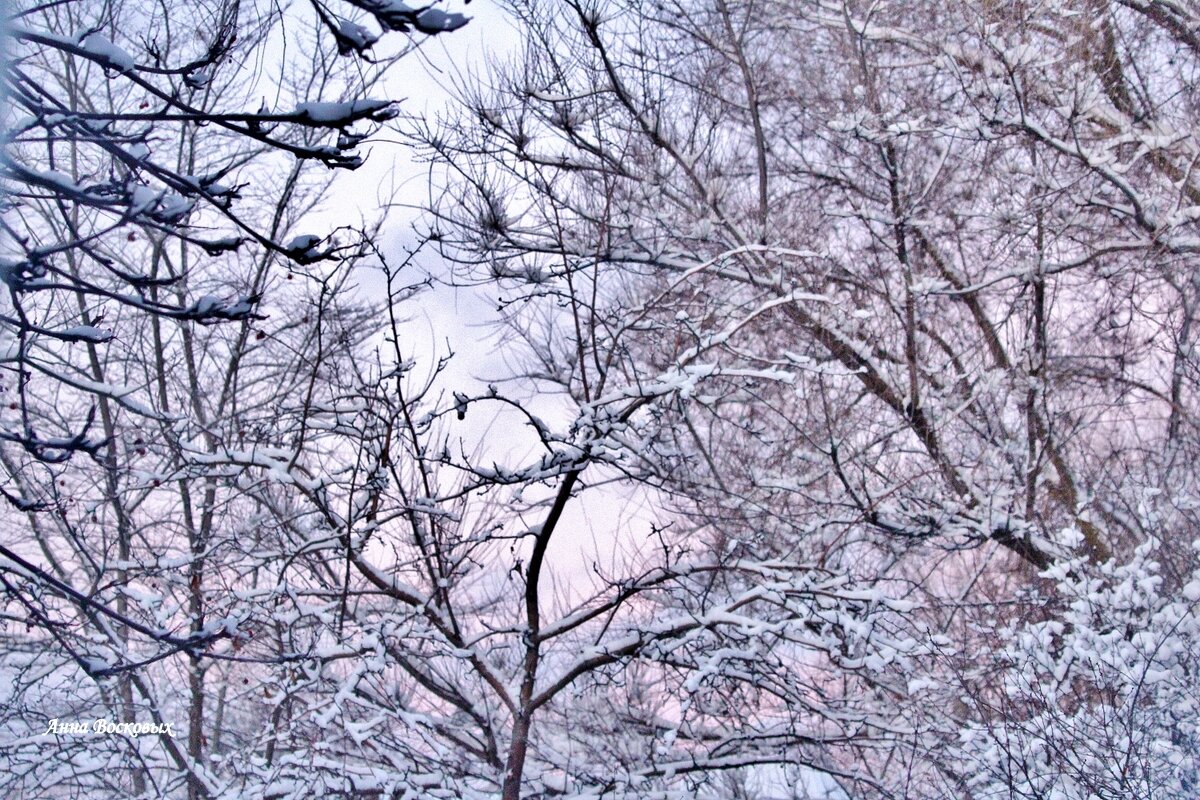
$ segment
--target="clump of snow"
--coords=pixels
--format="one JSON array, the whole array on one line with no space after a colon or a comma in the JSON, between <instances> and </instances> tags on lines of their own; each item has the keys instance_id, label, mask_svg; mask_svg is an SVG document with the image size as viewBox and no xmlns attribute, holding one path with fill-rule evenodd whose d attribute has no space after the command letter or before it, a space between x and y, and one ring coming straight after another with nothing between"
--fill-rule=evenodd
<instances>
[{"instance_id":1,"label":"clump of snow","mask_svg":"<svg viewBox=\"0 0 1200 800\"><path fill-rule=\"evenodd\" d=\"M434 8L428 8L418 14L416 28L424 33L431 34L454 31L464 26L469 20L464 15L456 13L450 13Z\"/></svg>"},{"instance_id":2,"label":"clump of snow","mask_svg":"<svg viewBox=\"0 0 1200 800\"><path fill-rule=\"evenodd\" d=\"M289 241L285 247L287 251L295 253L305 253L311 250L322 241L322 237L311 234L297 235Z\"/></svg>"},{"instance_id":3,"label":"clump of snow","mask_svg":"<svg viewBox=\"0 0 1200 800\"><path fill-rule=\"evenodd\" d=\"M299 104L293 112L302 123L318 127L342 127L363 119L379 122L394 118L399 113L391 101L371 99L361 99L347 102L308 102Z\"/></svg>"},{"instance_id":4,"label":"clump of snow","mask_svg":"<svg viewBox=\"0 0 1200 800\"><path fill-rule=\"evenodd\" d=\"M38 173L40 178L45 182L53 185L56 187L69 192L81 192L80 187L67 174L52 170L48 170Z\"/></svg>"},{"instance_id":5,"label":"clump of snow","mask_svg":"<svg viewBox=\"0 0 1200 800\"><path fill-rule=\"evenodd\" d=\"M79 45L92 58L101 63L104 67L122 73L131 72L137 64L130 55L101 34L92 32L80 39Z\"/></svg>"},{"instance_id":6,"label":"clump of snow","mask_svg":"<svg viewBox=\"0 0 1200 800\"><path fill-rule=\"evenodd\" d=\"M96 343L100 343L108 341L114 337L111 332L102 330L93 326L88 326L84 325L71 327L61 332L62 336L71 340L82 341L88 341Z\"/></svg>"},{"instance_id":7,"label":"clump of snow","mask_svg":"<svg viewBox=\"0 0 1200 800\"><path fill-rule=\"evenodd\" d=\"M413 27L420 32L430 35L454 31L466 25L470 18L461 14L443 11L432 7L417 9L400 0L359 0L354 4L371 12L384 29L404 32Z\"/></svg>"},{"instance_id":8,"label":"clump of snow","mask_svg":"<svg viewBox=\"0 0 1200 800\"><path fill-rule=\"evenodd\" d=\"M348 20L340 20L338 29L339 44L347 45L360 53L370 48L378 41L379 37L363 26Z\"/></svg>"}]
</instances>

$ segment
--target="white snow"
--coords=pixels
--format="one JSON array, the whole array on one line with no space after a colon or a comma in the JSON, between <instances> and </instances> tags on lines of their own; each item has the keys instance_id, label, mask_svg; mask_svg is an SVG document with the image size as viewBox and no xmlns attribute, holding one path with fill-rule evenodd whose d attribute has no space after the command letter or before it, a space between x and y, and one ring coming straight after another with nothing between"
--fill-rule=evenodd
<instances>
[{"instance_id":1,"label":"white snow","mask_svg":"<svg viewBox=\"0 0 1200 800\"><path fill-rule=\"evenodd\" d=\"M378 121L394 117L396 113L390 100L361 99L347 102L308 102L297 105L293 113L301 118L308 124L335 127L347 125L359 119L368 118Z\"/></svg>"},{"instance_id":2,"label":"white snow","mask_svg":"<svg viewBox=\"0 0 1200 800\"><path fill-rule=\"evenodd\" d=\"M81 40L79 44L89 55L99 61L106 67L122 73L131 71L136 67L136 62L130 55L107 38L98 33L90 33Z\"/></svg>"}]
</instances>

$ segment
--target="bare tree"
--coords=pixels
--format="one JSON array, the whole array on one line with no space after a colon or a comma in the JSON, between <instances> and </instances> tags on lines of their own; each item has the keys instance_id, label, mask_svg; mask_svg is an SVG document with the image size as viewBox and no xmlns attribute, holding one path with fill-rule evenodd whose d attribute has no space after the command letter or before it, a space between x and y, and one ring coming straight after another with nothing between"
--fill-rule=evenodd
<instances>
[{"instance_id":1,"label":"bare tree","mask_svg":"<svg viewBox=\"0 0 1200 800\"><path fill-rule=\"evenodd\" d=\"M270 160L286 176L288 160L309 161L335 169L354 169L363 162L357 149L377 124L396 116L393 103L341 93L335 98L308 95L340 69L324 49L304 72L314 84L305 88L301 76L279 75L280 87L257 84L246 62L266 58L271 47L321 48L320 33L331 34L340 54L359 57L372 75L397 57L365 58L380 35L314 1L315 20L267 4L205 3L176 16L162 3L70 3L15 6L7 23L9 52L4 77L8 101L3 176L8 197L4 217L6 298L11 310L3 316L11 394L19 404L3 435L43 460L60 461L79 451L95 453L103 438L91 435L92 420L38 432L25 409L32 382L43 376L132 405L135 400L120 388L92 385L61 363L73 344L103 344L113 333L94 323L100 309L127 310L201 324L253 318L260 298L252 286L221 286L216 294L177 299L171 290L182 276L164 269L157 275L120 257L140 235L186 244L214 259L248 244L303 265L330 257L336 251L319 237L278 241L270 219L244 214L238 201L255 166ZM363 2L382 30L437 32L461 27L466 18L435 9ZM207 148L181 163L179 155L199 128L206 128ZM270 94L286 105L274 109L265 97Z\"/></svg>"},{"instance_id":2,"label":"bare tree","mask_svg":"<svg viewBox=\"0 0 1200 800\"><path fill-rule=\"evenodd\" d=\"M519 400L493 388L475 397L461 392L442 399L401 348L403 329L395 326L375 359L360 358L359 370L335 379L334 401L318 406L297 450L226 452L249 495L296 544L277 585L286 588L274 635L281 657L271 685L272 716L268 764L242 774L255 793L313 792L523 797L590 791L628 797L664 796L709 784L714 776L773 762L812 766L850 787L875 785L869 774L836 764L829 754L906 735L874 702L830 691L851 681L869 698L895 680L906 662L929 650L897 613L903 605L843 574L789 557L759 558L693 546L688 526L635 525L645 544L617 551L583 575L565 576L549 554L573 523L571 509L598 491L631 491L655 477L638 467L627 450L652 414L651 397L625 397L562 429L549 426ZM498 411L504 426L525 430L533 452L463 452L458 420ZM388 273L395 308L412 287L400 269ZM302 756L314 741L326 756L316 763ZM791 670L794 657L812 664L807 675ZM553 592L554 581L566 579L571 589Z\"/></svg>"},{"instance_id":3,"label":"bare tree","mask_svg":"<svg viewBox=\"0 0 1200 800\"><path fill-rule=\"evenodd\" d=\"M347 226L317 236L300 227L323 199L334 169L353 169L363 162L356 148L396 112L392 103L365 98L408 50L377 45L383 31L450 31L466 21L454 14L393 4L360 11L314 3L308 12L224 2L188 5L70 2L8 8L4 163L5 380L4 491L15 511L6 516L0 550L4 605L7 744L5 781L9 790L28 797L66 789L120 796L215 796L228 788L220 754L247 742L269 715L235 701L252 693L246 664L298 657L242 650L271 608L254 590L298 545L264 523L226 463L229 450L281 449L303 439L314 406L327 398L327 379L371 330L365 312L350 299L351 268L365 257L378 228ZM157 728L118 747L99 739L47 736L50 720L82 717Z\"/></svg>"}]
</instances>

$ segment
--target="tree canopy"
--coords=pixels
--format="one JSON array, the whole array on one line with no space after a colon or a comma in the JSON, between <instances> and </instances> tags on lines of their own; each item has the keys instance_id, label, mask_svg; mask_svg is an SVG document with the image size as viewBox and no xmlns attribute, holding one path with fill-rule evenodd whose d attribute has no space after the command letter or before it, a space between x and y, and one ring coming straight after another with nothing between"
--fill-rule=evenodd
<instances>
[{"instance_id":1,"label":"tree canopy","mask_svg":"<svg viewBox=\"0 0 1200 800\"><path fill-rule=\"evenodd\" d=\"M6 10L0 393L0 488L8 502L0 535L0 786L17 798L67 790L98 797L281 798L1192 798L1200 785L1196 338L1197 105L1200 14L1173 2L1092 0L1053 4L734 0L514 0L503 4L518 46L457 80L449 111L420 119L393 101L424 41L468 24L458 7L371 0L279 4L66 0ZM489 363L451 371L449 350L413 353L411 315L436 282L495 305ZM334 177L395 153L397 141L428 165L429 201L410 219L348 220Z\"/></svg>"}]
</instances>

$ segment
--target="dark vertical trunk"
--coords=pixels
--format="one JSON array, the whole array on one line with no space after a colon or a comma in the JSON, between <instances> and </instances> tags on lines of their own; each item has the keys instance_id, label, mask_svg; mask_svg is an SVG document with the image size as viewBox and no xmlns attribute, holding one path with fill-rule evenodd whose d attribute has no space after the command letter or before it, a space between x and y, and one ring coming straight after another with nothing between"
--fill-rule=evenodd
<instances>
[{"instance_id":1,"label":"dark vertical trunk","mask_svg":"<svg viewBox=\"0 0 1200 800\"><path fill-rule=\"evenodd\" d=\"M521 794L521 786L527 751L532 713L526 708L522 708L513 723L512 739L506 764L502 792L502 800L520 800Z\"/></svg>"}]
</instances>

